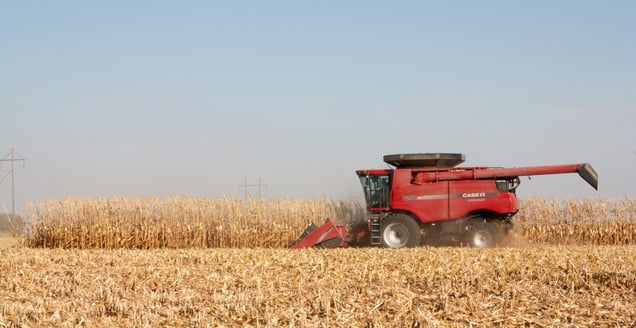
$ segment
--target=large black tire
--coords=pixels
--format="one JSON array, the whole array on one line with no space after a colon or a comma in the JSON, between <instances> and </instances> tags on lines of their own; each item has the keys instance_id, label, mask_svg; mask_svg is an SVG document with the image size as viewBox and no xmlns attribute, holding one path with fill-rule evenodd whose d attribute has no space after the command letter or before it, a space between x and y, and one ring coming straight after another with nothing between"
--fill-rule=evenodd
<instances>
[{"instance_id":1,"label":"large black tire","mask_svg":"<svg viewBox=\"0 0 636 328\"><path fill-rule=\"evenodd\" d=\"M501 233L499 225L495 222L483 219L474 219L466 225L465 240L470 247L481 248L488 248L497 246L500 242L500 237Z\"/></svg>"},{"instance_id":2,"label":"large black tire","mask_svg":"<svg viewBox=\"0 0 636 328\"><path fill-rule=\"evenodd\" d=\"M382 221L381 235L382 239L382 243L384 247L396 248L411 247L419 246L421 241L421 234L420 227L413 217L403 214L391 214Z\"/></svg>"}]
</instances>

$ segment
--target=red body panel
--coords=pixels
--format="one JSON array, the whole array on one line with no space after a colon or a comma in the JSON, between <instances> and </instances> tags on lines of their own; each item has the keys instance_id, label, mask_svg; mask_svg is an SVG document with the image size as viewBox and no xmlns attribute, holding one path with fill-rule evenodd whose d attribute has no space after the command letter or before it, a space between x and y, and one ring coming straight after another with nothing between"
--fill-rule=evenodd
<instances>
[{"instance_id":1,"label":"red body panel","mask_svg":"<svg viewBox=\"0 0 636 328\"><path fill-rule=\"evenodd\" d=\"M450 214L450 218L461 218L473 212L484 211L494 212L499 214L516 213L519 208L519 202L514 192L500 192L496 187L494 180L463 180L461 181L453 181L449 182Z\"/></svg>"},{"instance_id":2,"label":"red body panel","mask_svg":"<svg viewBox=\"0 0 636 328\"><path fill-rule=\"evenodd\" d=\"M419 185L411 183L412 179L412 174L410 169L396 169L393 173L393 177L390 198L391 209L413 213L423 222L437 221L449 219L449 181L443 181Z\"/></svg>"},{"instance_id":3,"label":"red body panel","mask_svg":"<svg viewBox=\"0 0 636 328\"><path fill-rule=\"evenodd\" d=\"M493 179L479 180L439 181L415 184L412 177L420 170L404 169L394 169L391 193L391 210L410 212L418 217L422 222L431 222L461 218L473 212L486 211L503 214L518 212L518 201L515 194L511 192L499 192ZM433 170L434 174L440 170Z\"/></svg>"}]
</instances>

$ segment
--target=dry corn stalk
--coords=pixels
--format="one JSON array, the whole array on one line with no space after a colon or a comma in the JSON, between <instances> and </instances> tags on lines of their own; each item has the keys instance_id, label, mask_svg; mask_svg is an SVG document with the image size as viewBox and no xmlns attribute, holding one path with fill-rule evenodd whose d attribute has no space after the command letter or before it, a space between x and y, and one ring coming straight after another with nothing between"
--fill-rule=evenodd
<instances>
[{"instance_id":1,"label":"dry corn stalk","mask_svg":"<svg viewBox=\"0 0 636 328\"><path fill-rule=\"evenodd\" d=\"M117 198L67 199L59 201L46 201L30 207L35 222L25 237L25 244L32 247L91 248L128 248L143 249L166 248L221 247L284 247L295 239L309 223L323 221L329 218L349 221L357 219L362 215L362 209L357 203L349 202L279 199L269 201L253 200L246 202L233 198L217 199L189 197L170 197L166 198Z\"/></svg>"}]
</instances>

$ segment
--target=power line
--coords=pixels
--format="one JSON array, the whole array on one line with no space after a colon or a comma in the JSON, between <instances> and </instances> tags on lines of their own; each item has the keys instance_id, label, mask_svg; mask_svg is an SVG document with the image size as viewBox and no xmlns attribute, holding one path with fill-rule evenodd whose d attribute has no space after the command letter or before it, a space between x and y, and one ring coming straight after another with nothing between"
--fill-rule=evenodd
<instances>
[{"instance_id":1,"label":"power line","mask_svg":"<svg viewBox=\"0 0 636 328\"><path fill-rule=\"evenodd\" d=\"M247 203L248 199L248 188L258 188L258 199L262 199L262 187L267 187L267 184L263 184L261 183L261 179L259 178L257 184L248 184L248 180L246 179L240 184L237 186L240 188L244 188L245 200Z\"/></svg>"},{"instance_id":2,"label":"power line","mask_svg":"<svg viewBox=\"0 0 636 328\"><path fill-rule=\"evenodd\" d=\"M14 176L14 163L18 161L22 161L24 167L26 159L19 154L11 147L11 152L3 157L0 161L0 169L2 169L2 162L11 162L11 167L10 171L11 177L11 190L12 204L11 213L13 217L15 214L15 199ZM8 175L8 174L0 181L1 183Z\"/></svg>"}]
</instances>

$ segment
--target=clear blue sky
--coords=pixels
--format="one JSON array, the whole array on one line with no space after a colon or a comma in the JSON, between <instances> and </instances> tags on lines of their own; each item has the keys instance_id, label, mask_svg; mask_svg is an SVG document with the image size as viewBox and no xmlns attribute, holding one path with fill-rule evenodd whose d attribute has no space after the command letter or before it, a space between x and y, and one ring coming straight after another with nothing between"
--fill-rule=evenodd
<instances>
[{"instance_id":1,"label":"clear blue sky","mask_svg":"<svg viewBox=\"0 0 636 328\"><path fill-rule=\"evenodd\" d=\"M455 1L451 2L403 1L5 1L0 3L0 157L14 148L28 160L16 170L16 201L20 211L27 202L67 197L180 195L217 196L244 194L238 186L243 181L265 183L264 197L357 198L362 194L353 170L384 167L382 154L406 152L464 152L469 165L516 166L590 162L600 174L600 192L595 191L576 175L524 178L519 197L636 197L636 1ZM9 178L0 184L0 206L10 207ZM0 171L0 179L9 172L5 162Z\"/></svg>"}]
</instances>

